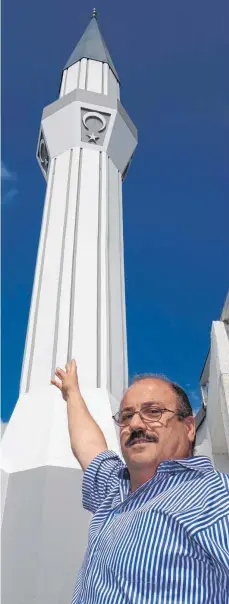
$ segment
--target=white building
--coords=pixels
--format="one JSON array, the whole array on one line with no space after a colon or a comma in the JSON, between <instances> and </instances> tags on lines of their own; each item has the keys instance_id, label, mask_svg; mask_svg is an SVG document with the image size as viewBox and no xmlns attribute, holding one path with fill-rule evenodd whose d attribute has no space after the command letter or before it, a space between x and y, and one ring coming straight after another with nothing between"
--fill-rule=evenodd
<instances>
[{"instance_id":1,"label":"white building","mask_svg":"<svg viewBox=\"0 0 229 604\"><path fill-rule=\"evenodd\" d=\"M43 110L37 155L42 172L47 181L47 187L23 364L19 398L2 440L2 491L3 495L2 516L2 603L7 604L66 604L71 601L77 571L81 564L86 544L90 514L82 509L81 494L82 471L71 451L68 433L66 407L59 392L49 383L57 365L63 367L69 358L77 359L80 386L90 411L104 432L109 448L120 452L116 429L112 419L128 382L124 277L122 211L122 182L137 143L137 130L120 102L120 89L118 76L93 14L89 25L62 72L59 99Z\"/></svg>"},{"instance_id":2,"label":"white building","mask_svg":"<svg viewBox=\"0 0 229 604\"><path fill-rule=\"evenodd\" d=\"M207 455L212 459L216 469L223 472L229 473L229 293L228 293L219 322L214 320L212 324L210 349L203 368L200 380L200 384L202 396L202 406L196 415L197 437L197 454L202 454Z\"/></svg>"}]
</instances>

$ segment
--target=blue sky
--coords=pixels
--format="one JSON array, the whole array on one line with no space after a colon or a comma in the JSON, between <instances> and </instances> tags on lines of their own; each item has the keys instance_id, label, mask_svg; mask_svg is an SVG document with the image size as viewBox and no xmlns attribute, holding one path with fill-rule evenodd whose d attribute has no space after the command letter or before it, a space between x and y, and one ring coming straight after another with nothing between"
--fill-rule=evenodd
<instances>
[{"instance_id":1,"label":"blue sky","mask_svg":"<svg viewBox=\"0 0 229 604\"><path fill-rule=\"evenodd\" d=\"M129 373L161 372L178 382L186 389L195 408L199 405L199 376L208 350L211 322L219 317L228 287L228 195L229 191L228 156L228 72L229 62L227 22L229 9L227 0L207 0L187 2L183 0L143 1L136 5L128 0L110 3L97 0L99 24L121 80L121 100L139 130L139 143L124 186L124 231ZM26 0L22 3L2 0L2 155L3 162L2 181L2 417L5 422L9 419L17 399L24 345L45 191L45 183L35 157L42 108L57 99L62 68L88 23L93 6L90 2L43 0L37 3Z\"/></svg>"}]
</instances>

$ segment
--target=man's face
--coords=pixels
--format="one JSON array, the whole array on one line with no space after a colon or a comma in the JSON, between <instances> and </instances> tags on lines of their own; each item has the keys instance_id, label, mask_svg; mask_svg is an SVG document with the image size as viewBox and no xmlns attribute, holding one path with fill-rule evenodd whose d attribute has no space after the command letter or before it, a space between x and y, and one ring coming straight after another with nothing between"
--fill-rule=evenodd
<instances>
[{"instance_id":1,"label":"man's face","mask_svg":"<svg viewBox=\"0 0 229 604\"><path fill-rule=\"evenodd\" d=\"M179 422L179 418L176 414L165 411L162 415L160 419L156 421L145 422L138 414L133 415L128 425L120 428L120 441L122 453L129 470L149 467L156 462L157 467L164 460L188 457L190 455L191 445L195 435L194 418L186 418ZM158 408L166 408L172 411L178 411L178 400L176 394L168 383L156 378L147 378L135 383L128 389L124 396L120 409L128 411L130 414L134 411L140 410L145 403L150 403L154 405ZM138 442L131 444L132 437L137 439L144 438L149 439L148 442Z\"/></svg>"}]
</instances>

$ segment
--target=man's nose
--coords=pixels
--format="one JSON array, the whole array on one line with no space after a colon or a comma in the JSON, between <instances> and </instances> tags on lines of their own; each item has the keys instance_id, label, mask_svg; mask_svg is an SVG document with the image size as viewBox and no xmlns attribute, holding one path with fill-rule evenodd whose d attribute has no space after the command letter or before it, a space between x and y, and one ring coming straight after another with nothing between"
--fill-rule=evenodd
<instances>
[{"instance_id":1,"label":"man's nose","mask_svg":"<svg viewBox=\"0 0 229 604\"><path fill-rule=\"evenodd\" d=\"M145 430L145 424L141 417L139 412L136 411L132 417L129 425L132 429L133 430L138 428L144 428Z\"/></svg>"}]
</instances>

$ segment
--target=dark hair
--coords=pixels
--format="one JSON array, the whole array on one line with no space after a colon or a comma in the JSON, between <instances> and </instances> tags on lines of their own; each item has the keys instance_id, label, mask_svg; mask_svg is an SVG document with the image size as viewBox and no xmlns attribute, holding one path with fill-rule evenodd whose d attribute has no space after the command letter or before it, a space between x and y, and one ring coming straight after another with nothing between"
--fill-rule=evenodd
<instances>
[{"instance_id":1,"label":"dark hair","mask_svg":"<svg viewBox=\"0 0 229 604\"><path fill-rule=\"evenodd\" d=\"M179 421L182 421L182 419L189 416L193 416L193 412L191 404L187 395L183 388L176 383L172 381L163 374L158 374L149 373L145 374L135 375L132 379L130 385L139 381L142 381L146 379L159 379L170 385L172 389L177 396L178 402L178 411L181 413L178 417ZM194 450L196 441L196 435L192 443L191 450L193 456Z\"/></svg>"}]
</instances>

